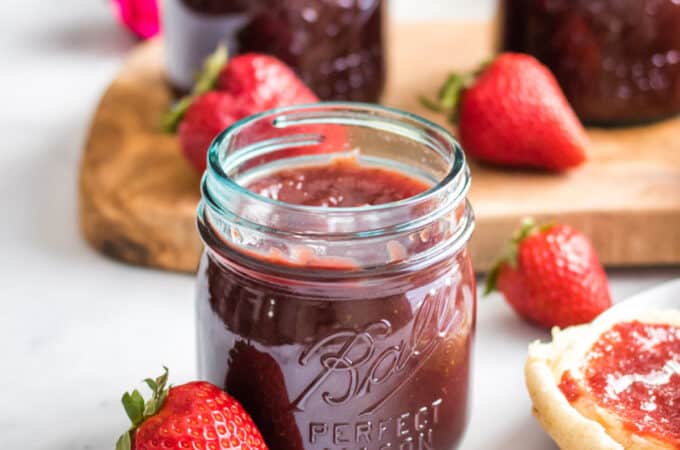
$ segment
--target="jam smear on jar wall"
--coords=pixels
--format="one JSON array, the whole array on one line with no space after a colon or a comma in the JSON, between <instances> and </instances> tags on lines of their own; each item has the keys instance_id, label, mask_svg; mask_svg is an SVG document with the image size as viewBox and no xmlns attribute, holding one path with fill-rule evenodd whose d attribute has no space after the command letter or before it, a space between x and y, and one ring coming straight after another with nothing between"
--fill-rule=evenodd
<instances>
[{"instance_id":1,"label":"jam smear on jar wall","mask_svg":"<svg viewBox=\"0 0 680 450\"><path fill-rule=\"evenodd\" d=\"M500 0L501 49L532 54L552 70L579 117L588 124L623 125L660 119L680 112L680 3L674 0Z\"/></svg>"},{"instance_id":2,"label":"jam smear on jar wall","mask_svg":"<svg viewBox=\"0 0 680 450\"><path fill-rule=\"evenodd\" d=\"M386 11L385 0L166 0L165 30L172 48L168 49L169 66L172 78L185 80L191 72L199 69L198 61L190 53L199 53L202 59L222 40L229 44L230 51L235 53L258 52L274 55L292 67L309 87L323 100L346 100L370 102L378 102L384 86L385 68L383 41L383 28ZM196 32L191 31L191 24L195 25ZM173 71L181 74L173 77ZM185 89L189 86L177 86Z\"/></svg>"},{"instance_id":3,"label":"jam smear on jar wall","mask_svg":"<svg viewBox=\"0 0 680 450\"><path fill-rule=\"evenodd\" d=\"M338 278L316 282L313 273L285 279L261 266L253 270L239 252L205 253L199 272L198 322L201 376L221 386L243 404L258 426L271 450L381 450L385 448L423 450L452 450L458 444L466 427L475 313L474 275L467 250L463 249L428 265L393 274L362 276L362 270L337 266ZM312 205L326 205L345 194L349 196L339 206L374 205L406 199L431 187L427 183L390 169L366 167L342 159L324 166L305 166L268 174L247 184L251 190L284 202ZM388 190L389 196L375 196L376 192ZM335 270L332 264L322 266L326 272ZM315 267L302 261L296 268ZM284 264L272 257L273 264ZM361 183L370 178L372 185Z\"/></svg>"}]
</instances>

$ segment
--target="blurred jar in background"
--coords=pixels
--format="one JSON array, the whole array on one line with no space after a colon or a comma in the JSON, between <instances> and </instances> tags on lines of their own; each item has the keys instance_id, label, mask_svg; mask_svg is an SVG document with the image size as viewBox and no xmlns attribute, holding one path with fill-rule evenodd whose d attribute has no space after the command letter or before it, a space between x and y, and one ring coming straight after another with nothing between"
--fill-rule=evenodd
<instances>
[{"instance_id":1,"label":"blurred jar in background","mask_svg":"<svg viewBox=\"0 0 680 450\"><path fill-rule=\"evenodd\" d=\"M500 45L503 50L529 53L535 56L553 71L578 115L585 122L593 124L617 125L655 120L680 112L680 0L500 0Z\"/></svg>"},{"instance_id":2,"label":"blurred jar in background","mask_svg":"<svg viewBox=\"0 0 680 450\"><path fill-rule=\"evenodd\" d=\"M383 19L387 12L384 0L163 0L163 23L166 45L167 66L171 82L180 90L188 90L205 57L214 51L219 42L227 42L231 54L257 52L272 54L290 65L319 97L325 100L346 100L372 102L378 101L383 89L385 76L383 42Z\"/></svg>"}]
</instances>

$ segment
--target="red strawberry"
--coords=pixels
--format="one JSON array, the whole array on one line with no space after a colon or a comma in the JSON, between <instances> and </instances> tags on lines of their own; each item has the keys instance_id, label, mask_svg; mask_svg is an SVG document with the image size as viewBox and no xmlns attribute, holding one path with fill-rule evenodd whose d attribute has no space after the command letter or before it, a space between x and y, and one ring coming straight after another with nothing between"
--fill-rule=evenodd
<instances>
[{"instance_id":1,"label":"red strawberry","mask_svg":"<svg viewBox=\"0 0 680 450\"><path fill-rule=\"evenodd\" d=\"M561 171L580 165L586 158L585 150L587 138L582 125L570 106L552 73L534 57L525 54L505 53L499 56L475 76L452 75L440 92L440 106L451 111L457 118L461 143L470 157L484 162L505 166L534 168Z\"/></svg>"},{"instance_id":2,"label":"red strawberry","mask_svg":"<svg viewBox=\"0 0 680 450\"><path fill-rule=\"evenodd\" d=\"M497 288L504 296L506 300L520 316L543 327L559 326L564 327L589 322L612 304L606 275L590 242L583 234L565 225L537 227L530 223L526 223L513 241L508 255L499 261L488 277L486 290L487 294Z\"/></svg>"},{"instance_id":3,"label":"red strawberry","mask_svg":"<svg viewBox=\"0 0 680 450\"><path fill-rule=\"evenodd\" d=\"M153 398L146 403L137 390L123 395L122 402L133 424L131 429L120 437L116 445L116 450L170 450L193 449L236 450L267 450L264 440L252 420L239 403L219 388L206 382L193 382L166 389L168 374L167 367L164 374L154 380L150 379L144 380L153 392Z\"/></svg>"},{"instance_id":4,"label":"red strawberry","mask_svg":"<svg viewBox=\"0 0 680 450\"><path fill-rule=\"evenodd\" d=\"M206 154L210 144L217 134L237 121L249 115L278 107L317 102L318 98L308 89L289 67L274 57L254 53L241 55L227 61L226 49L220 48L207 59L203 70L191 95L177 102L163 118L163 128L169 132L178 131L182 150L186 158L201 172L206 169ZM310 125L286 128L290 134L307 133L324 135L325 139L321 145L301 148L292 148L274 155L267 155L260 158L259 163L283 157L290 157L307 153L319 153L341 150L346 140L345 132L340 126L325 125L321 126ZM286 132L276 129L274 134L270 129L268 135L263 134L262 138L278 136Z\"/></svg>"},{"instance_id":5,"label":"red strawberry","mask_svg":"<svg viewBox=\"0 0 680 450\"><path fill-rule=\"evenodd\" d=\"M183 154L200 173L206 169L207 157L207 151L213 139L221 132L237 121L257 111L252 111L238 98L229 93L221 91L212 91L197 97L188 108L178 128L178 134ZM257 165L277 159L293 157L298 155L341 151L345 149L346 135L342 126L328 124L320 125L297 125L284 128L276 128L269 122L260 122L257 130L252 132L260 135L264 139L276 136L307 134L313 135L320 134L324 140L318 145L291 148L263 156L254 161L251 165Z\"/></svg>"},{"instance_id":6,"label":"red strawberry","mask_svg":"<svg viewBox=\"0 0 680 450\"><path fill-rule=\"evenodd\" d=\"M297 76L285 63L272 56L254 53L250 53L233 57L222 70L217 81L217 88L228 92L241 100L253 111L264 111L278 107L319 102L318 98Z\"/></svg>"},{"instance_id":7,"label":"red strawberry","mask_svg":"<svg viewBox=\"0 0 680 450\"><path fill-rule=\"evenodd\" d=\"M212 140L221 132L237 121L249 115L249 110L244 107L241 101L228 93L213 91L201 95L194 99L188 108L178 129L179 139L184 156L201 172L205 170L206 166L207 151Z\"/></svg>"}]
</instances>

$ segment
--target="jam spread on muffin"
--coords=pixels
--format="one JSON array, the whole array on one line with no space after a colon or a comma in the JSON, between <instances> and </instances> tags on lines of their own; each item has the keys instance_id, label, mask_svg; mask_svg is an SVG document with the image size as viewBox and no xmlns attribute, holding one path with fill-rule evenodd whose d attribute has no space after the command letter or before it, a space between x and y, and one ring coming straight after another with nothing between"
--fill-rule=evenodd
<instances>
[{"instance_id":1,"label":"jam spread on muffin","mask_svg":"<svg viewBox=\"0 0 680 450\"><path fill-rule=\"evenodd\" d=\"M654 324L637 321L619 322L602 334L589 350L581 369L582 383L577 382L574 375L569 371L564 372L560 381L560 389L568 400L575 405L587 398L622 422L625 428L636 434L645 435L680 447L680 327L666 324Z\"/></svg>"}]
</instances>

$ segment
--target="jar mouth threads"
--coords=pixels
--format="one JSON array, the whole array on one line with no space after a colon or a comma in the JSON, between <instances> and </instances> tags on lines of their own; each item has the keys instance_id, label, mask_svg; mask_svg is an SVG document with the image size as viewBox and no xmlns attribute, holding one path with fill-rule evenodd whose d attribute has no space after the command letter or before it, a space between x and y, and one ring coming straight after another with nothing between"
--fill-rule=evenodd
<instances>
[{"instance_id":1,"label":"jar mouth threads","mask_svg":"<svg viewBox=\"0 0 680 450\"><path fill-rule=\"evenodd\" d=\"M201 183L202 199L198 212L199 226L204 240L210 247L222 242L241 248L274 239L292 241L327 254L324 248L331 241L335 250L345 247L354 247L343 253L361 254L360 246L373 247L376 241L398 242L407 247L420 246L419 254L425 254L424 244L403 242L420 240L423 235L435 240L428 250L461 248L469 239L474 221L466 196L470 186L470 175L462 148L447 131L435 124L412 114L371 104L329 102L282 108L255 115L238 122L217 137L209 149L208 168ZM257 173L282 167L320 164L353 152L358 155L359 163L385 167L428 180L432 187L418 195L394 202L360 207L323 207L286 203L260 195L247 189L244 180L257 178ZM368 258L373 266L383 264L386 260ZM220 239L216 240L207 234L217 234Z\"/></svg>"},{"instance_id":2,"label":"jar mouth threads","mask_svg":"<svg viewBox=\"0 0 680 450\"><path fill-rule=\"evenodd\" d=\"M236 123L218 136L209 149L208 168L201 183L205 200L211 201L210 206L219 210L227 206L228 199L237 196L243 196L253 201L271 205L294 214L317 214L327 216L353 215L394 210L428 202L447 191L446 199L452 203L461 203L467 195L470 185L470 176L463 151L459 145L447 131L435 124L417 116L397 110L369 104L333 102L280 108L255 115ZM273 152L318 145L324 142L324 136L313 133L296 133L274 137L230 148L239 135L263 122L270 122L273 129L283 130L313 125L346 126L368 128L376 132L391 134L408 139L435 153L448 169L440 179L432 180L433 187L418 195L396 202L360 207L336 207L332 208L285 203L262 196L245 188L237 179L241 177L240 171L252 161ZM354 145L346 149L340 149L339 153L357 150ZM305 162L305 158L299 158L300 162Z\"/></svg>"}]
</instances>

